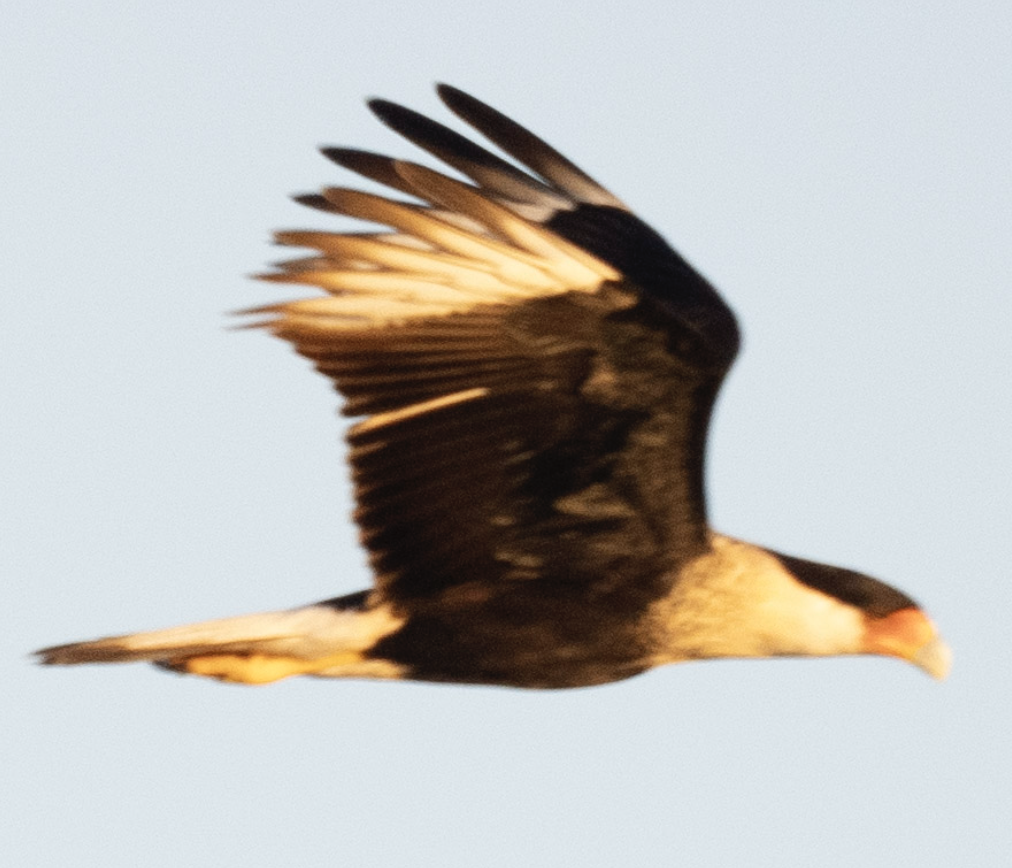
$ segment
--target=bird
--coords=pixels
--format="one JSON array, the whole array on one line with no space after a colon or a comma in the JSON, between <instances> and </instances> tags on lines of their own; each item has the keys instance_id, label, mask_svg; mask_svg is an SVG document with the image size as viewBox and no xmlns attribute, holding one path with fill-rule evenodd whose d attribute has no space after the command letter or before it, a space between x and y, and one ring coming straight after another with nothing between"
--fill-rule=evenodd
<instances>
[{"instance_id":1,"label":"bird","mask_svg":"<svg viewBox=\"0 0 1012 868\"><path fill-rule=\"evenodd\" d=\"M275 241L304 252L261 276L267 282L316 287L316 296L249 309L247 324L285 339L334 384L353 423L346 434L357 525L374 575L371 588L309 605L46 648L37 653L42 664L147 661L167 669L233 683L263 684L291 676L388 679L540 689L585 687L619 681L666 664L706 659L878 655L910 662L938 679L947 676L952 654L930 619L911 597L871 576L768 549L716 531L708 523L704 477L705 452L714 402L742 343L737 318L715 288L625 204L534 133L482 101L452 86L436 85L440 100L457 118L487 140L487 146L401 104L374 98L367 105L388 127L445 165L443 170L350 147L321 148L333 163L385 188L383 194L340 186L293 198L316 211L363 221L356 231L282 231Z\"/></svg>"}]
</instances>

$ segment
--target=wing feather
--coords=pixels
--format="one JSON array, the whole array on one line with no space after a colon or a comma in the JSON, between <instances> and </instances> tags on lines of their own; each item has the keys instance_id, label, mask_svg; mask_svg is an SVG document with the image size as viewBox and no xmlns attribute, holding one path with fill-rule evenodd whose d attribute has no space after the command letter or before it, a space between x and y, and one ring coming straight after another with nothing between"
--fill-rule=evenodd
<instances>
[{"instance_id":1,"label":"wing feather","mask_svg":"<svg viewBox=\"0 0 1012 868\"><path fill-rule=\"evenodd\" d=\"M577 202L629 210L625 204L547 143L516 122L479 100L452 86L441 84L437 88L440 98L453 112L509 154L532 169Z\"/></svg>"},{"instance_id":2,"label":"wing feather","mask_svg":"<svg viewBox=\"0 0 1012 868\"><path fill-rule=\"evenodd\" d=\"M332 161L408 197L410 201L339 187L296 198L310 207L379 224L387 230L352 234L304 230L277 233L278 244L310 249L314 255L279 263L266 280L319 287L326 295L257 308L267 326L315 363L345 397L344 413L361 418L348 433L359 523L381 594L394 601L416 601L474 583L535 581L612 595L624 605L641 605L665 592L678 563L705 546L706 528L702 480L703 447L712 403L736 346L705 324L729 315L717 296L610 193L536 136L484 104L450 87L439 93L453 111L533 172L529 173L442 125L393 103L374 101L370 106L386 123L468 178L471 184L407 161L342 147L323 149ZM636 271L637 250L647 250L649 266Z\"/></svg>"}]
</instances>

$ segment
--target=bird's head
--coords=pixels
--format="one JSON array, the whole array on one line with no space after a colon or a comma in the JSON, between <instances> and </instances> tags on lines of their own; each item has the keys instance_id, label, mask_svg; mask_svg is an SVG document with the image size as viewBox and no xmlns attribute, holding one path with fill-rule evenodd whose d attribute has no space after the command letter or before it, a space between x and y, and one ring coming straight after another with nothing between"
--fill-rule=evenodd
<instances>
[{"instance_id":1,"label":"bird's head","mask_svg":"<svg viewBox=\"0 0 1012 868\"><path fill-rule=\"evenodd\" d=\"M951 667L951 650L941 638L934 624L911 598L882 581L858 572L774 553L776 557L797 581L859 611L862 628L857 653L892 656L912 663L937 679L945 679Z\"/></svg>"},{"instance_id":2,"label":"bird's head","mask_svg":"<svg viewBox=\"0 0 1012 868\"><path fill-rule=\"evenodd\" d=\"M913 663L937 679L947 676L952 656L930 619L910 597L878 579L855 571L788 556L714 532L710 550L682 571L670 597L658 605L655 623L663 634L664 662L701 658L798 656L807 657L872 654L889 656Z\"/></svg>"}]
</instances>

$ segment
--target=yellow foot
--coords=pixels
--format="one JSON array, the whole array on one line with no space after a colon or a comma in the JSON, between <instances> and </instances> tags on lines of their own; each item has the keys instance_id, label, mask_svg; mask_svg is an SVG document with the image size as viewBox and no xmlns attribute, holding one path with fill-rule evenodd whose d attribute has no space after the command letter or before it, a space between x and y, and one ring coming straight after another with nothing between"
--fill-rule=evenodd
<instances>
[{"instance_id":1,"label":"yellow foot","mask_svg":"<svg viewBox=\"0 0 1012 868\"><path fill-rule=\"evenodd\" d=\"M315 674L336 667L360 663L363 658L359 652L343 652L326 658L310 659L260 654L212 654L167 661L166 667L174 670L208 677L227 682L249 684L265 684L296 675Z\"/></svg>"}]
</instances>

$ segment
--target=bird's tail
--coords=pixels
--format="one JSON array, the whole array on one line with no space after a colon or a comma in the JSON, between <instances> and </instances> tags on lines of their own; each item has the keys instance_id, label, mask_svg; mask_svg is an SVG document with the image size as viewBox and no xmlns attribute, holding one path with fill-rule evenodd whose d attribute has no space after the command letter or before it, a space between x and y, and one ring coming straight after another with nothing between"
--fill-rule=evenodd
<instances>
[{"instance_id":1,"label":"bird's tail","mask_svg":"<svg viewBox=\"0 0 1012 868\"><path fill-rule=\"evenodd\" d=\"M369 650L382 638L398 629L402 621L386 607L367 608L365 591L300 608L207 621L157 631L124 635L50 647L36 652L41 663L51 665L147 661L172 670L241 683L268 683L291 675L306 674L335 677L400 677L400 668L389 661L369 657Z\"/></svg>"}]
</instances>

